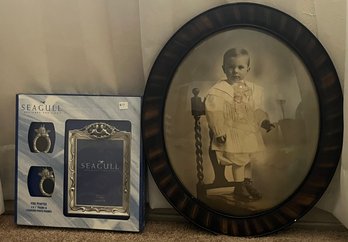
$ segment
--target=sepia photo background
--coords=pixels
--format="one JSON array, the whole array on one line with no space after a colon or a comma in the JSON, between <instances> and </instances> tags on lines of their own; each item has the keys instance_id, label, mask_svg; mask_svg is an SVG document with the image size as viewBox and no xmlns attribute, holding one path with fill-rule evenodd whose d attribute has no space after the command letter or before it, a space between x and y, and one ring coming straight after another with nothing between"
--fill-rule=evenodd
<instances>
[{"instance_id":1,"label":"sepia photo background","mask_svg":"<svg viewBox=\"0 0 348 242\"><path fill-rule=\"evenodd\" d=\"M226 31L215 35L204 41L188 54L177 70L171 83L166 102L164 127L166 146L171 164L182 183L192 194L196 194L197 174L195 153L194 120L191 114L191 100L193 88L199 88L202 99L206 96L207 92L217 81L226 79L222 69L223 55L229 48L245 48L250 54L250 70L245 79L258 85L264 89L264 106L270 120L277 127L268 133L263 132L263 138L267 148L263 153L258 155L258 160L252 164L254 184L263 195L263 199L253 204L257 211L271 208L279 204L295 191L304 179L310 168L316 151L319 131L319 112L318 101L312 80L304 65L295 54L282 42L268 34L255 29L242 28ZM208 153L209 141L208 126L204 115L201 119L203 150L204 183L208 184L213 182L214 174ZM208 191L208 194L224 196L227 200L231 199L233 190L232 188ZM228 180L233 181L232 166L225 166L225 173Z\"/></svg>"}]
</instances>

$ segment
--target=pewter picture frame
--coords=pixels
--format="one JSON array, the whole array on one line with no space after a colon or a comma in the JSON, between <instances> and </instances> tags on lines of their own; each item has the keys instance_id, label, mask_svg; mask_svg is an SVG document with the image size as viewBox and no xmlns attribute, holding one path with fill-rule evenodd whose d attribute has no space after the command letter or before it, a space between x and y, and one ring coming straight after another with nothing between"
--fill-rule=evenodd
<instances>
[{"instance_id":1,"label":"pewter picture frame","mask_svg":"<svg viewBox=\"0 0 348 242\"><path fill-rule=\"evenodd\" d=\"M101 217L99 216L121 219L128 219L130 215L129 213L130 167L130 150L131 136L130 132L121 131L109 124L102 122L95 122L80 129L76 129L68 131L68 148L67 187L66 214L70 216ZM79 148L80 142L83 142L93 149L96 143L104 142L104 144L111 143L122 147L122 158L120 171L116 172L113 171L119 170L118 161L109 164L103 160L99 160L95 163L79 163ZM78 188L79 181L78 174L81 168L89 169L88 179L94 182L101 182L99 188L104 187L110 187L105 191L109 194L105 194L101 191L95 191L101 194L90 194L91 199L83 199L84 202L78 202L78 195L84 196L85 190L81 191ZM117 176L121 175L121 184L107 184L104 180L92 177L95 176L93 169L102 167L110 175ZM105 201L104 196L118 197L118 202L109 201ZM118 194L116 189L112 189L121 186ZM100 203L96 202L99 200L103 201Z\"/></svg>"},{"instance_id":2,"label":"pewter picture frame","mask_svg":"<svg viewBox=\"0 0 348 242\"><path fill-rule=\"evenodd\" d=\"M145 156L153 177L161 192L175 209L188 220L199 226L212 232L238 236L265 235L279 230L297 221L315 205L329 184L338 164L342 146L343 132L343 97L337 73L329 56L317 38L302 24L290 16L273 8L253 3L237 3L219 6L195 17L177 31L160 52L150 72L143 99L142 124ZM233 68L243 69L242 73Z\"/></svg>"}]
</instances>

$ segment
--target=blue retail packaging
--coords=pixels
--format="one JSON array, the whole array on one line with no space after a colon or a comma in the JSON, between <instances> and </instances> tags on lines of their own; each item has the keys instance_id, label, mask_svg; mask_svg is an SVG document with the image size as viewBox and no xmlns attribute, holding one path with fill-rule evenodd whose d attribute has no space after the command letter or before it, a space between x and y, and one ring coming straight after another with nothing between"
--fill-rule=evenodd
<instances>
[{"instance_id":1,"label":"blue retail packaging","mask_svg":"<svg viewBox=\"0 0 348 242\"><path fill-rule=\"evenodd\" d=\"M74 95L44 95L18 94L17 100L16 197L16 222L20 225L26 225L81 228L140 232L144 226L144 210L145 204L144 187L144 166L141 153L140 119L141 103L141 97Z\"/></svg>"}]
</instances>

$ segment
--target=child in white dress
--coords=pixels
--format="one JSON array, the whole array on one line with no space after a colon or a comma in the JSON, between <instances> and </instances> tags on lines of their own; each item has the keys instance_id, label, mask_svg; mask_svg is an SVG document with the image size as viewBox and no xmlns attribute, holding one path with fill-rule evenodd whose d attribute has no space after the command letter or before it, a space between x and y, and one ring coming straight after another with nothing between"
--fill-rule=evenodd
<instances>
[{"instance_id":1,"label":"child in white dress","mask_svg":"<svg viewBox=\"0 0 348 242\"><path fill-rule=\"evenodd\" d=\"M213 137L211 147L216 153L217 158L220 165L231 165L235 183L234 195L235 199L245 201L251 201L261 199L261 195L252 184L251 163L256 160L256 154L264 150L265 147L263 141L260 128L270 131L275 126L270 123L267 114L263 110L263 88L244 79L250 70L250 57L247 50L233 48L225 52L223 59L223 64L222 68L227 78L216 83L208 92L205 102L206 115L209 127L213 133Z\"/></svg>"}]
</instances>

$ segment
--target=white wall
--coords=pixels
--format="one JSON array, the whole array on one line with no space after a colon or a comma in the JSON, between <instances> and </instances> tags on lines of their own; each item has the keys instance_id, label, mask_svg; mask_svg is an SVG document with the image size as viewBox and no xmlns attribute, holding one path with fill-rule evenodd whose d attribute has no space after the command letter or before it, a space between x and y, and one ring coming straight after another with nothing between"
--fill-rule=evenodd
<instances>
[{"instance_id":1,"label":"white wall","mask_svg":"<svg viewBox=\"0 0 348 242\"><path fill-rule=\"evenodd\" d=\"M138 0L97 0L0 0L0 7L0 128L1 132L0 141L0 175L3 185L4 199L14 199L15 135L15 93L60 93L83 94L109 94L142 95L144 87L144 82L140 35L139 5Z\"/></svg>"}]
</instances>

